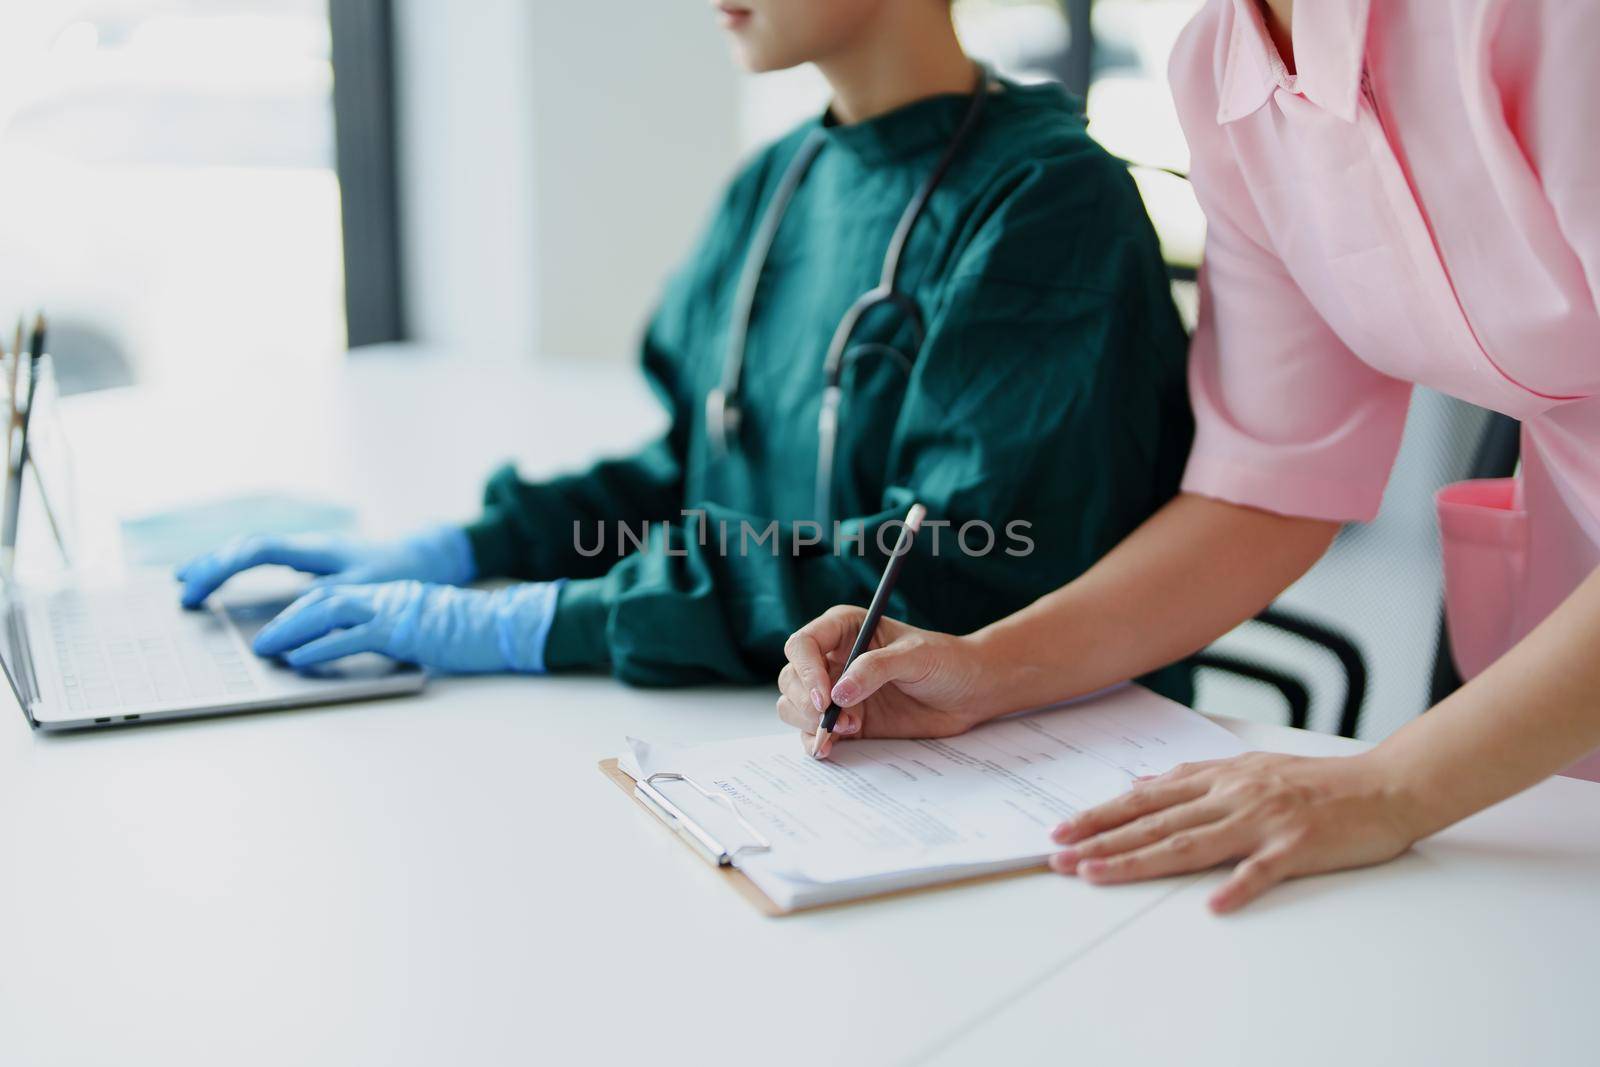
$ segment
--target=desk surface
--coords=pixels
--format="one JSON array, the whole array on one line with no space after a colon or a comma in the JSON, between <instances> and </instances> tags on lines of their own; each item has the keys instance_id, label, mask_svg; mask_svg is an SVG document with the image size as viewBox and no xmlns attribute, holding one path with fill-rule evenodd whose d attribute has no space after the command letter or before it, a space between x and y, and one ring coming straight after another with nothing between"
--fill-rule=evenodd
<instances>
[{"instance_id":1,"label":"desk surface","mask_svg":"<svg viewBox=\"0 0 1600 1067\"><path fill-rule=\"evenodd\" d=\"M770 921L750 910L594 769L630 733L705 740L773 729L769 696L745 689L639 692L599 678L439 679L422 698L60 737L33 735L13 707L0 725L0 1035L6 1064L487 1064L636 1058L677 1064L740 1048L766 1063L1038 1060L1093 1047L1089 1062L1303 1062L1308 1033L1318 1063L1387 1047L1414 1063L1447 1046L1458 1063L1497 1063L1524 1046L1543 1064L1584 1060L1579 990L1594 989L1592 901L1600 860L1600 786L1555 780L1429 843L1394 866L1293 885L1227 921L1206 914L1202 893L1215 875L1110 890L1043 875ZM618 376L459 369L401 356L362 359L298 395L262 382L260 411L209 412L196 395L130 392L81 398L69 413L83 491L122 516L198 494L290 485L348 498L382 529L469 513L484 470L508 454L537 470L638 441L658 425L648 397ZM1228 723L1257 747L1337 752L1350 743L1273 727Z\"/></svg>"}]
</instances>

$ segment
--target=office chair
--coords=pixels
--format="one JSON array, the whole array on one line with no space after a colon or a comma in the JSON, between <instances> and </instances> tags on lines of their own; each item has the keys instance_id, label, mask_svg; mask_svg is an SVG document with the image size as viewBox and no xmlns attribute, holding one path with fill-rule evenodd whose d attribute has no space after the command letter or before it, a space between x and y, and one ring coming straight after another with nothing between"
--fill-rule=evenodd
<instances>
[{"instance_id":1,"label":"office chair","mask_svg":"<svg viewBox=\"0 0 1600 1067\"><path fill-rule=\"evenodd\" d=\"M1289 724L1333 731L1345 736L1383 737L1460 685L1449 652L1442 610L1443 586L1433 496L1438 487L1463 478L1506 476L1516 465L1517 424L1512 420L1421 388L1414 395L1406 432L1379 515L1372 523L1346 526L1323 558L1261 615L1227 635L1197 656L1197 707L1224 714L1286 715ZM1269 693L1274 701L1263 707L1261 693Z\"/></svg>"},{"instance_id":2,"label":"office chair","mask_svg":"<svg viewBox=\"0 0 1600 1067\"><path fill-rule=\"evenodd\" d=\"M1368 672L1366 659L1353 640L1336 629L1294 612L1269 607L1253 619L1251 624L1272 629L1331 655L1337 663L1343 677L1336 731L1340 736L1355 737L1359 728L1361 712L1367 696ZM1310 728L1311 683L1290 669L1263 662L1271 653L1257 651L1229 652L1215 645L1190 658L1197 671L1217 671L1274 688L1286 705L1288 726L1304 729Z\"/></svg>"}]
</instances>

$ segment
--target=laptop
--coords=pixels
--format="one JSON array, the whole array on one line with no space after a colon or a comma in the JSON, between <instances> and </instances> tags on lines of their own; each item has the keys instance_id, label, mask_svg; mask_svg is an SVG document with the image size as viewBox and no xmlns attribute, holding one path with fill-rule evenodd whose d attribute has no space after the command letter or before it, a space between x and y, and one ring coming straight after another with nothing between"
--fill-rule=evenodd
<instances>
[{"instance_id":1,"label":"laptop","mask_svg":"<svg viewBox=\"0 0 1600 1067\"><path fill-rule=\"evenodd\" d=\"M63 587L29 592L9 583L4 590L4 616L0 631L0 663L30 724L39 730L60 731L324 704L416 693L426 685L423 670L368 652L302 672L257 656L249 647L252 636L293 599L282 594L213 599L199 610L182 609L175 581L164 575L148 574L116 585Z\"/></svg>"}]
</instances>

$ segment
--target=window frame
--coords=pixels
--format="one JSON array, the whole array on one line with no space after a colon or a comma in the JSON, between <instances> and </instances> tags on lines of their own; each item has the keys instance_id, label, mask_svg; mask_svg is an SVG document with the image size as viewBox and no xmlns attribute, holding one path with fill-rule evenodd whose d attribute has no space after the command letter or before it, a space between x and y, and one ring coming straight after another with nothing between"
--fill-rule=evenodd
<instances>
[{"instance_id":1,"label":"window frame","mask_svg":"<svg viewBox=\"0 0 1600 1067\"><path fill-rule=\"evenodd\" d=\"M408 335L404 294L395 94L394 19L391 0L328 0L334 79L333 95L336 167L340 187L348 348L406 340Z\"/></svg>"}]
</instances>

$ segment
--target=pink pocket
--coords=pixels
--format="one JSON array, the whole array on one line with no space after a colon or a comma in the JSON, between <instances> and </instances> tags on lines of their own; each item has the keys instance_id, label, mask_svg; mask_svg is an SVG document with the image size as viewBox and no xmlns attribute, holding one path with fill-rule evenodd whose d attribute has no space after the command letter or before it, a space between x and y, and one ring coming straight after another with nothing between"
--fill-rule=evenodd
<instances>
[{"instance_id":1,"label":"pink pocket","mask_svg":"<svg viewBox=\"0 0 1600 1067\"><path fill-rule=\"evenodd\" d=\"M1527 562L1528 528L1526 511L1521 507L1515 478L1458 482L1438 490L1436 501L1442 542L1447 621L1455 662L1463 678L1470 679L1499 657L1520 637L1518 619Z\"/></svg>"}]
</instances>

